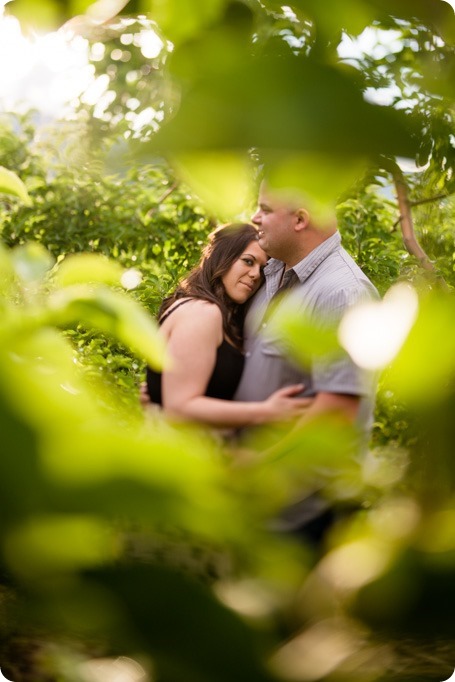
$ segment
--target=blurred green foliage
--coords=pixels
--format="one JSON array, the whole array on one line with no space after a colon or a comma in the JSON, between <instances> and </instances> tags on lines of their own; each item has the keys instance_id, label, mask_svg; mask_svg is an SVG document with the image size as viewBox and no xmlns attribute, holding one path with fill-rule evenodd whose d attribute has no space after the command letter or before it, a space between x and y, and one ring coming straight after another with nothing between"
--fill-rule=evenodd
<instances>
[{"instance_id":1,"label":"blurred green foliage","mask_svg":"<svg viewBox=\"0 0 455 682\"><path fill-rule=\"evenodd\" d=\"M130 655L158 682L198 681L391 680L407 670L393 645L397 639L413 637L413 655L427 647L431 669L408 674L408 679L441 680L453 672L455 537L455 470L453 465L455 360L453 336L454 234L453 177L454 17L442 0L318 2L298 0L292 3L179 0L102 3L13 0L8 10L48 27L68 20L67 27L89 38L96 76L106 75L113 96L101 112L82 97L74 119L36 133L30 117L1 116L0 221L4 246L0 251L0 426L2 437L0 464L0 634L0 668L14 682L83 682L84 661ZM322 204L342 196L338 215L345 245L383 294L399 279L413 283L419 295L418 317L396 359L381 371L372 443L362 462L355 457L355 434L344 424L326 419L291 432L286 424L253 432L241 442L223 443L216 434L141 412L136 393L145 363L162 354L150 312L196 260L216 217L239 215L252 200L246 177L258 151L271 164L280 183L305 184ZM339 518L319 550L272 531L274 517L286 502L320 487ZM424 171L408 177L417 232L437 272L425 274L403 248L384 158L399 154L413 157ZM336 53L343 33L356 37L367 26L398 31L397 49L347 64ZM297 348L304 332L315 345L334 341L288 318L289 342ZM145 57L135 37L153 26L164 44L154 57ZM366 89L396 85L394 102L381 106L364 99ZM143 282L126 294L120 282L131 268L141 273ZM449 656L433 656L441 642L449 642ZM138 117L150 106L156 113L139 126ZM335 176L332 185L325 180L328 168Z\"/></svg>"},{"instance_id":2,"label":"blurred green foliage","mask_svg":"<svg viewBox=\"0 0 455 682\"><path fill-rule=\"evenodd\" d=\"M67 122L57 129L38 134L29 116L3 115L1 122L1 138L5 146L5 157L10 169L20 175L33 197L33 207L6 197L0 204L0 219L3 242L9 246L18 245L30 240L42 245L58 260L69 254L91 252L114 258L124 267L138 269L142 278L133 295L155 315L163 297L199 258L202 245L215 223L164 162L159 160L152 166L134 167L115 174L105 174L99 151L94 155L79 144L80 124ZM106 381L124 386L124 400L130 403L144 370L143 359L134 357L118 345L79 325L78 329L67 332L78 348L80 360L85 360L94 380L101 373Z\"/></svg>"}]
</instances>

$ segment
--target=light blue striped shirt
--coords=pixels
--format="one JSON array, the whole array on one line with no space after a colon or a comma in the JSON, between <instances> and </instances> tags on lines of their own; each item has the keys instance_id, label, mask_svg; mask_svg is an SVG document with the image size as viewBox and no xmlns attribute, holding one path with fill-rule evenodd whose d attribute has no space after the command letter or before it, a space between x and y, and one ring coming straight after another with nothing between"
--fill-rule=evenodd
<instances>
[{"instance_id":1,"label":"light blue striped shirt","mask_svg":"<svg viewBox=\"0 0 455 682\"><path fill-rule=\"evenodd\" d=\"M246 359L244 372L234 400L245 401L257 401L267 399L275 390L291 384L305 383L304 395L314 395L319 392L341 393L361 396L363 404L360 411L359 426L368 427L371 421L374 401L374 383L371 376L361 371L346 353L329 361L313 358L307 368L303 369L286 357L278 338L273 339L263 334L268 324L264 316L270 301L280 286L284 265L281 261L270 259L265 268L266 282L253 299L245 321L245 343ZM300 313L325 322L338 322L348 307L359 301L377 298L378 294L374 286L341 245L341 234L337 231L292 268L299 279L286 295L286 301L292 302L296 315Z\"/></svg>"}]
</instances>

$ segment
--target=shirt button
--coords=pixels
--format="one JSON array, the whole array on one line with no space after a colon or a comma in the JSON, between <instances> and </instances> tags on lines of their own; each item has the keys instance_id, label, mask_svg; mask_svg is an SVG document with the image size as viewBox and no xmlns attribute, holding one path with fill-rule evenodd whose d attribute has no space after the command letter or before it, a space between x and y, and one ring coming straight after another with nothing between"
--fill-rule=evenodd
<instances>
[{"instance_id":1,"label":"shirt button","mask_svg":"<svg viewBox=\"0 0 455 682\"><path fill-rule=\"evenodd\" d=\"M249 351L245 353L245 357L247 357L247 358L251 356L251 351L250 353Z\"/></svg>"}]
</instances>

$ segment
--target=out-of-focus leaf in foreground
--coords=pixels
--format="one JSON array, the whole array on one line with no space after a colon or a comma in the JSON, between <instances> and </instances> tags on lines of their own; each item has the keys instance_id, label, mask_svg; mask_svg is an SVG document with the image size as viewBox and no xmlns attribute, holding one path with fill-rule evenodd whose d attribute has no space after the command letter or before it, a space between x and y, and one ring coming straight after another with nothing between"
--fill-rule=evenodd
<instances>
[{"instance_id":1,"label":"out-of-focus leaf in foreground","mask_svg":"<svg viewBox=\"0 0 455 682\"><path fill-rule=\"evenodd\" d=\"M453 294L436 290L421 296L419 314L400 352L386 374L386 382L396 393L410 405L421 406L441 399L453 390L455 376L455 337L452 332L455 322L455 302Z\"/></svg>"},{"instance_id":2,"label":"out-of-focus leaf in foreground","mask_svg":"<svg viewBox=\"0 0 455 682\"><path fill-rule=\"evenodd\" d=\"M54 277L56 286L68 286L80 283L95 282L119 286L121 282L121 278L124 270L119 263L100 254L81 253L67 256L59 265Z\"/></svg>"},{"instance_id":3,"label":"out-of-focus leaf in foreground","mask_svg":"<svg viewBox=\"0 0 455 682\"><path fill-rule=\"evenodd\" d=\"M128 4L128 0L73 0L69 2L62 0L42 0L38 3L33 0L13 0L9 9L21 22L24 26L33 30L55 30L68 21L67 28L85 30L89 27L99 25L113 18Z\"/></svg>"},{"instance_id":4,"label":"out-of-focus leaf in foreground","mask_svg":"<svg viewBox=\"0 0 455 682\"><path fill-rule=\"evenodd\" d=\"M173 118L162 126L150 141L138 146L133 153L139 158L158 151L177 159L210 152L219 155L220 165L213 168L213 180L208 179L211 192L215 195L223 176L223 158L229 153L255 148L263 151L267 161L288 184L312 192L319 201L335 200L340 193L347 190L363 170L366 162L376 158L378 154L396 154L412 157L416 150L412 122L401 112L389 108L376 106L365 101L350 71L326 64L284 48L276 53L272 48L252 56L248 36L232 35L231 26L227 22L216 27L213 32L177 49L170 60L170 70L182 89L181 104ZM341 160L336 166L336 182L334 188L315 180L327 167L327 158ZM224 188L234 205L238 199L227 184ZM306 177L310 187L304 188Z\"/></svg>"},{"instance_id":5,"label":"out-of-focus leaf in foreground","mask_svg":"<svg viewBox=\"0 0 455 682\"><path fill-rule=\"evenodd\" d=\"M274 312L268 317L267 326L264 331L265 335L278 344L282 351L290 354L293 359L303 367L308 367L312 357L322 358L326 356L339 354L341 350L337 337L336 324L330 325L318 320L316 316L307 314L296 305L299 301L293 300L292 293L288 298L277 305L272 302Z\"/></svg>"},{"instance_id":6,"label":"out-of-focus leaf in foreground","mask_svg":"<svg viewBox=\"0 0 455 682\"><path fill-rule=\"evenodd\" d=\"M15 271L24 284L28 284L36 282L41 282L48 273L54 262L52 255L40 244L36 242L30 242L16 247L11 251L11 258Z\"/></svg>"},{"instance_id":7,"label":"out-of-focus leaf in foreground","mask_svg":"<svg viewBox=\"0 0 455 682\"><path fill-rule=\"evenodd\" d=\"M364 301L350 308L344 315L338 329L338 334L340 342L359 366L369 370L375 370L382 369L392 361L398 353L406 339L417 317L419 305L418 295L415 289L406 283L402 282L391 287L386 293L382 301Z\"/></svg>"},{"instance_id":8,"label":"out-of-focus leaf in foreground","mask_svg":"<svg viewBox=\"0 0 455 682\"><path fill-rule=\"evenodd\" d=\"M115 533L109 525L94 516L68 514L42 517L38 516L17 527L8 534L5 543L5 550L8 562L14 572L18 575L26 578L34 574L44 576L62 571L73 571L113 560L117 555ZM71 542L66 541L62 542L62 538L71 538Z\"/></svg>"},{"instance_id":9,"label":"out-of-focus leaf in foreground","mask_svg":"<svg viewBox=\"0 0 455 682\"><path fill-rule=\"evenodd\" d=\"M25 205L31 206L32 202L28 193L25 185L17 175L11 171L5 168L0 166L0 193L3 193L15 196L22 200Z\"/></svg>"},{"instance_id":10,"label":"out-of-focus leaf in foreground","mask_svg":"<svg viewBox=\"0 0 455 682\"><path fill-rule=\"evenodd\" d=\"M121 292L116 292L106 287L93 287L83 284L65 287L54 292L50 295L48 303L49 321L58 326L67 326L76 324L83 321L97 329L106 333L123 343L148 361L150 365L157 368L161 367L164 359L164 347L155 322L142 306Z\"/></svg>"},{"instance_id":11,"label":"out-of-focus leaf in foreground","mask_svg":"<svg viewBox=\"0 0 455 682\"><path fill-rule=\"evenodd\" d=\"M49 584L45 595L31 594L28 603L27 613L32 622L39 623L43 621L57 629L63 620L74 630L93 636L106 635L116 651L126 652L144 651L152 658L153 666L161 678L183 682L192 679L202 682L230 682L235 679L241 682L273 682L276 678L268 672L263 661L267 650L266 643L259 633L252 630L234 613L216 600L208 590L183 574L158 565L123 565L113 568L85 570L80 579L68 585L62 584L58 590Z\"/></svg>"},{"instance_id":12,"label":"out-of-focus leaf in foreground","mask_svg":"<svg viewBox=\"0 0 455 682\"><path fill-rule=\"evenodd\" d=\"M205 31L215 23L227 4L227 0L145 0L143 4L157 23L173 43L177 45Z\"/></svg>"},{"instance_id":13,"label":"out-of-focus leaf in foreground","mask_svg":"<svg viewBox=\"0 0 455 682\"><path fill-rule=\"evenodd\" d=\"M253 169L250 159L245 151L229 150L210 150L206 151L182 153L172 157L171 161L182 179L187 183L207 206L223 219L228 220L234 215L238 215L254 202Z\"/></svg>"}]
</instances>

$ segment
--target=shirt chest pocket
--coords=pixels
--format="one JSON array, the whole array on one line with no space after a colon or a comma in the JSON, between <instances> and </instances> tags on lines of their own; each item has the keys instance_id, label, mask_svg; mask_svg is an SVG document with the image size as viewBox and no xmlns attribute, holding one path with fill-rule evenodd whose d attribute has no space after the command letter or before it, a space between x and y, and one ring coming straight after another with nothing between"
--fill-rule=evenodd
<instances>
[{"instance_id":1,"label":"shirt chest pocket","mask_svg":"<svg viewBox=\"0 0 455 682\"><path fill-rule=\"evenodd\" d=\"M261 340L261 353L266 356L271 358L274 357L278 359L286 360L288 356L284 347L283 343L277 339L267 338Z\"/></svg>"},{"instance_id":2,"label":"shirt chest pocket","mask_svg":"<svg viewBox=\"0 0 455 682\"><path fill-rule=\"evenodd\" d=\"M261 346L261 351L263 355L268 358L275 358L284 362L286 362L286 354L283 349L272 343L263 343Z\"/></svg>"}]
</instances>

